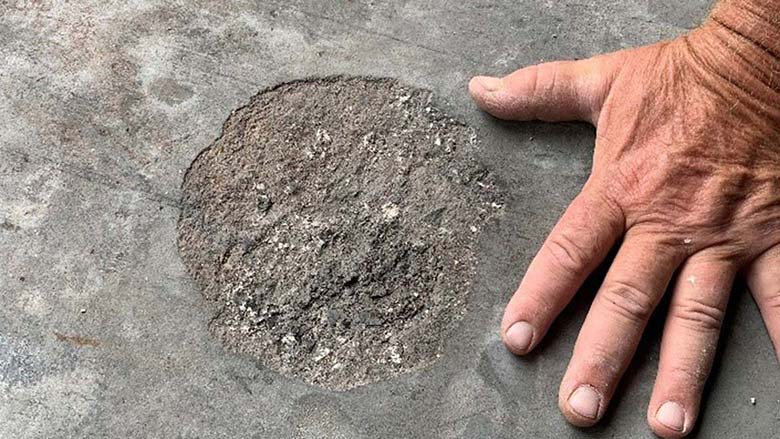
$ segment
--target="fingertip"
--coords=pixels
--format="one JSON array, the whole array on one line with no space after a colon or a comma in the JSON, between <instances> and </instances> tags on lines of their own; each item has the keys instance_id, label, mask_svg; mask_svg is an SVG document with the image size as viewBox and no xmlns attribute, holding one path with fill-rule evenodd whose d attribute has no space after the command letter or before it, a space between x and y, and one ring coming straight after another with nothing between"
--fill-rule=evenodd
<instances>
[{"instance_id":1,"label":"fingertip","mask_svg":"<svg viewBox=\"0 0 780 439\"><path fill-rule=\"evenodd\" d=\"M471 78L468 85L469 94L478 104L480 99L479 99L484 92L484 90L481 86L479 76L476 76Z\"/></svg>"},{"instance_id":2,"label":"fingertip","mask_svg":"<svg viewBox=\"0 0 780 439\"><path fill-rule=\"evenodd\" d=\"M494 115L495 105L494 104L497 98L495 93L502 88L502 79L488 76L474 76L469 83L469 92L472 98L481 109L489 113Z\"/></svg>"},{"instance_id":3,"label":"fingertip","mask_svg":"<svg viewBox=\"0 0 780 439\"><path fill-rule=\"evenodd\" d=\"M476 76L471 79L469 84L469 88L472 94L481 94L494 92L498 91L503 88L503 79L495 77L487 76Z\"/></svg>"},{"instance_id":4,"label":"fingertip","mask_svg":"<svg viewBox=\"0 0 780 439\"><path fill-rule=\"evenodd\" d=\"M687 416L685 409L678 403L673 401L667 401L656 407L651 405L648 409L647 418L647 422L651 429L656 435L666 439L675 439L687 436L690 430L689 427L690 421Z\"/></svg>"},{"instance_id":5,"label":"fingertip","mask_svg":"<svg viewBox=\"0 0 780 439\"><path fill-rule=\"evenodd\" d=\"M518 321L511 325L504 333L502 338L505 345L511 352L517 355L525 355L532 349L534 340L534 328L530 323L523 321Z\"/></svg>"},{"instance_id":6,"label":"fingertip","mask_svg":"<svg viewBox=\"0 0 780 439\"><path fill-rule=\"evenodd\" d=\"M559 394L559 409L568 422L575 426L584 428L593 426L599 421L603 413L603 398L599 392L593 387L589 385L581 385L568 394L564 392Z\"/></svg>"}]
</instances>

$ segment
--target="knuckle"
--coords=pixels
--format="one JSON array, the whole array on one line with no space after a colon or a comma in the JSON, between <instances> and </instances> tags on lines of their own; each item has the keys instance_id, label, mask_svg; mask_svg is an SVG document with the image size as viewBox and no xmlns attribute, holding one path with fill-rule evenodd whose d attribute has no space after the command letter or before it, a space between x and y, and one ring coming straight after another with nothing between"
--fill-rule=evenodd
<instances>
[{"instance_id":1,"label":"knuckle","mask_svg":"<svg viewBox=\"0 0 780 439\"><path fill-rule=\"evenodd\" d=\"M524 75L526 80L527 88L526 92L535 100L539 99L541 92L540 76L541 76L540 72L541 66L539 65L533 65L523 70Z\"/></svg>"},{"instance_id":2,"label":"knuckle","mask_svg":"<svg viewBox=\"0 0 780 439\"><path fill-rule=\"evenodd\" d=\"M684 384L684 385L688 386L688 391L697 392L701 389L696 388L705 382L709 373L709 364L712 363L708 360L701 360L697 363L689 363L672 366L668 371L668 377L672 382ZM697 386L691 389L690 386Z\"/></svg>"},{"instance_id":3,"label":"knuckle","mask_svg":"<svg viewBox=\"0 0 780 439\"><path fill-rule=\"evenodd\" d=\"M563 93L569 85L567 78L562 73L567 63L560 61L554 61L552 62L544 63L536 66L536 80L534 83L534 93L537 98L549 100L555 94Z\"/></svg>"},{"instance_id":4,"label":"knuckle","mask_svg":"<svg viewBox=\"0 0 780 439\"><path fill-rule=\"evenodd\" d=\"M562 231L562 232L551 235L544 245L546 252L552 257L553 263L566 274L573 276L583 271L583 269L588 263L587 252L578 244L569 231Z\"/></svg>"},{"instance_id":5,"label":"knuckle","mask_svg":"<svg viewBox=\"0 0 780 439\"><path fill-rule=\"evenodd\" d=\"M615 313L630 321L637 322L646 322L650 317L656 304L656 300L652 294L637 287L629 283L616 281L604 288L600 296L604 303Z\"/></svg>"},{"instance_id":6,"label":"knuckle","mask_svg":"<svg viewBox=\"0 0 780 439\"><path fill-rule=\"evenodd\" d=\"M780 313L780 287L779 288L767 294L762 297L760 297L763 303L764 307L771 311L775 311Z\"/></svg>"},{"instance_id":7,"label":"knuckle","mask_svg":"<svg viewBox=\"0 0 780 439\"><path fill-rule=\"evenodd\" d=\"M620 375L623 363L616 353L614 347L601 342L596 342L591 346L588 358L584 363L589 370L587 371L593 375L600 375L605 378L616 377Z\"/></svg>"},{"instance_id":8,"label":"knuckle","mask_svg":"<svg viewBox=\"0 0 780 439\"><path fill-rule=\"evenodd\" d=\"M702 298L688 298L680 301L680 303L673 307L670 315L681 323L689 326L698 331L702 330L715 332L720 331L724 317L724 310L716 306L706 303Z\"/></svg>"}]
</instances>

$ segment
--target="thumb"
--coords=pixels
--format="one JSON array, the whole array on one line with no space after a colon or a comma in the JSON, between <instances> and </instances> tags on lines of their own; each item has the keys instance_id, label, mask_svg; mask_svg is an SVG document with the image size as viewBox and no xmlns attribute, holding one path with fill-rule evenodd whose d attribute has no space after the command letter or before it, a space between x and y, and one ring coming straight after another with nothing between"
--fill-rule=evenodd
<instances>
[{"instance_id":1,"label":"thumb","mask_svg":"<svg viewBox=\"0 0 780 439\"><path fill-rule=\"evenodd\" d=\"M503 78L481 76L473 77L469 85L470 94L479 107L498 118L523 121L536 120L551 122L577 120L590 122L596 124L603 103L607 96L615 69L609 56L600 56L586 60L550 62L521 69Z\"/></svg>"}]
</instances>

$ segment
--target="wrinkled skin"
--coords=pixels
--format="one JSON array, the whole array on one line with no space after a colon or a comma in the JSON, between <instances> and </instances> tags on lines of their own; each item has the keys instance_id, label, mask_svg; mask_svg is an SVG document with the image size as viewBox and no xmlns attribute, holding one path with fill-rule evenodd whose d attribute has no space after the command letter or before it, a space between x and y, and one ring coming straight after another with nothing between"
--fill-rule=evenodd
<instances>
[{"instance_id":1,"label":"wrinkled skin","mask_svg":"<svg viewBox=\"0 0 780 439\"><path fill-rule=\"evenodd\" d=\"M523 69L503 78L474 77L469 92L481 108L501 119L558 121L585 120L598 127L592 175L544 243L506 309L500 333L509 350L521 356L533 349L585 280L616 244L620 247L581 330L559 392L559 405L565 417L576 426L591 426L603 416L619 380L628 365L653 310L667 292L673 295L664 329L658 373L647 415L651 429L662 437L682 437L692 430L698 414L702 390L711 366L734 278L745 275L776 348L780 349L780 86L780 63L769 51L710 21L696 31L672 41L575 62L548 63Z\"/></svg>"}]
</instances>

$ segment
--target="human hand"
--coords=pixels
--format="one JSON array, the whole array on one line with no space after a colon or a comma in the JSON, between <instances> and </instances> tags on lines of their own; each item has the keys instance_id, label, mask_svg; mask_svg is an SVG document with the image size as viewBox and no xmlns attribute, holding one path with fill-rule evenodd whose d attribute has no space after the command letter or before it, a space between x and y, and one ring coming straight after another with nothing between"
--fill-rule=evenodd
<instances>
[{"instance_id":1,"label":"human hand","mask_svg":"<svg viewBox=\"0 0 780 439\"><path fill-rule=\"evenodd\" d=\"M619 241L620 247L581 330L559 392L559 405L566 418L577 426L591 426L602 417L619 380L632 357L651 313L670 286L672 297L662 339L660 365L647 416L654 433L667 438L687 435L696 423L703 386L709 373L733 280L744 273L776 348L780 353L780 24L754 14L757 10L771 14L778 10L778 0L725 0L698 30L672 41L573 62L554 62L522 69L503 78L474 77L469 92L481 108L501 119L554 121L585 120L598 127L591 177L544 243L506 309L500 332L508 349L521 356L534 348L585 280Z\"/></svg>"}]
</instances>

